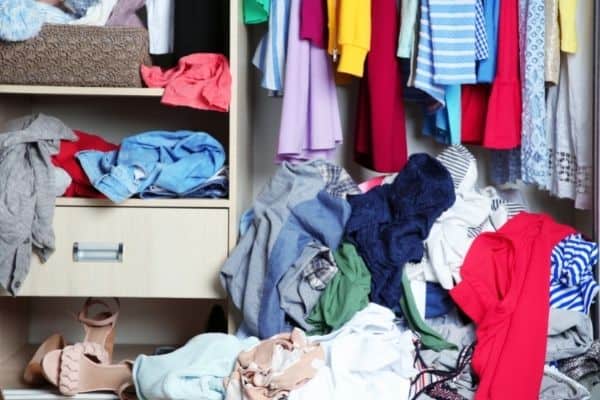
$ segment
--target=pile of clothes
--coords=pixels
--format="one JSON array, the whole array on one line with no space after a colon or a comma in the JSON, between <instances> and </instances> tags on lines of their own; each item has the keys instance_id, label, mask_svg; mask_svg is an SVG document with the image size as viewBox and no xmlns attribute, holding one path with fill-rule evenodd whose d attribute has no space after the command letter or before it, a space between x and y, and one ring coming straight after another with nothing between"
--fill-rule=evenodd
<instances>
[{"instance_id":1,"label":"pile of clothes","mask_svg":"<svg viewBox=\"0 0 600 400\"><path fill-rule=\"evenodd\" d=\"M322 361L310 363L317 371L302 375L304 384L300 388L296 380L289 387L289 398L391 398L430 399L514 398L519 399L589 399L591 391L600 390L600 365L588 312L599 288L592 271L598 260L598 246L568 226L560 224L547 215L530 213L519 191L478 187L477 161L463 145L450 146L435 158L425 154L413 154L400 172L359 187L342 168L322 159L294 165L285 162L258 196L252 210L245 215L241 239L222 269L220 280L244 318L237 336L269 340L300 329L308 335L307 344L325 346L323 337L346 349L334 355L326 350ZM256 386L258 374L251 379L236 373L223 388L228 398L259 398L248 394L230 397L229 386L237 379ZM263 398L282 399L274 390L278 386L260 374L259 383L267 388ZM345 342L348 331L359 335L380 330L365 342ZM386 379L387 392L377 390ZM275 354L272 361L285 363Z\"/></svg>"},{"instance_id":2,"label":"pile of clothes","mask_svg":"<svg viewBox=\"0 0 600 400\"><path fill-rule=\"evenodd\" d=\"M125 138L119 146L106 141L102 137L71 129L57 118L41 114L34 114L6 122L0 134L0 285L13 295L17 293L29 270L32 248L45 262L54 250L54 237L52 224L56 197L107 197L117 203L131 197L152 198L222 198L228 196L228 169L225 164L226 156L224 148L214 137L204 132L180 131L173 132L159 131L146 132Z\"/></svg>"}]
</instances>

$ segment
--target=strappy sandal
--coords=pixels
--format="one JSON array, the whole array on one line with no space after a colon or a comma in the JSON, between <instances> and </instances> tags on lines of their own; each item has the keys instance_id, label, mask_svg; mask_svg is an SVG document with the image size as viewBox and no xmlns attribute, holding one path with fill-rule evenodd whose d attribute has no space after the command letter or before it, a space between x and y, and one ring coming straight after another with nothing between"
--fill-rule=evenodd
<instances>
[{"instance_id":1,"label":"strappy sandal","mask_svg":"<svg viewBox=\"0 0 600 400\"><path fill-rule=\"evenodd\" d=\"M89 354L95 350L86 347L94 344L87 342L65 347L62 351L58 350L49 353L42 359L42 370L47 380L58 388L63 395L72 396L81 393L86 393L98 391L112 391L124 399L127 393L127 389L133 385L132 370L134 364L130 361L124 361L119 364L111 365L98 362L100 361Z\"/></svg>"},{"instance_id":2,"label":"strappy sandal","mask_svg":"<svg viewBox=\"0 0 600 400\"><path fill-rule=\"evenodd\" d=\"M106 351L108 358L108 363L112 362L112 356L114 347L115 329L119 314L120 302L117 298L113 298L117 309L114 310L104 301L98 299L88 298L85 303L77 318L83 325L85 331L85 335L83 342L99 343ZM89 312L90 308L96 305L104 306L107 310L97 313L94 317L90 317Z\"/></svg>"},{"instance_id":3,"label":"strappy sandal","mask_svg":"<svg viewBox=\"0 0 600 400\"><path fill-rule=\"evenodd\" d=\"M98 345L88 345L84 348L89 351L89 355L95 357L100 363L110 363L112 359L116 323L118 319L120 304L118 299L114 299L116 309L113 311L107 303L101 300L88 298L77 317L78 321L82 324L85 332L83 343L94 343ZM24 382L32 386L44 384L46 381L41 367L42 360L49 352L62 350L66 345L64 338L58 334L54 334L44 341L37 350L25 369L23 377ZM97 305L103 306L106 309L98 313L94 317L90 317L90 308Z\"/></svg>"}]
</instances>

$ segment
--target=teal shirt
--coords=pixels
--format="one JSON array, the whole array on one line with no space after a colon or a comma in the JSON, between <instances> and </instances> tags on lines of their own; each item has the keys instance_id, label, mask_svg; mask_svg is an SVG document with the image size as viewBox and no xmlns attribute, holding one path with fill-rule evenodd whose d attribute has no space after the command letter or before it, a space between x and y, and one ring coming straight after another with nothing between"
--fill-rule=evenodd
<instances>
[{"instance_id":1,"label":"teal shirt","mask_svg":"<svg viewBox=\"0 0 600 400\"><path fill-rule=\"evenodd\" d=\"M269 19L270 0L244 0L243 4L244 22L247 24L256 24L265 22Z\"/></svg>"}]
</instances>

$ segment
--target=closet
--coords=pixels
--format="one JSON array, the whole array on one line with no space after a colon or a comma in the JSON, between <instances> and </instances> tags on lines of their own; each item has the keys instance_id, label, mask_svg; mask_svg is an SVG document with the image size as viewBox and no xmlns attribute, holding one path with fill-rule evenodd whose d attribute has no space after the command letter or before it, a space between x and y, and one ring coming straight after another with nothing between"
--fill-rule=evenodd
<instances>
[{"instance_id":1,"label":"closet","mask_svg":"<svg viewBox=\"0 0 600 400\"><path fill-rule=\"evenodd\" d=\"M78 312L86 297L119 297L122 301L114 360L133 359L140 353L152 353L159 345L178 345L202 331L208 314L215 303L226 308L225 295L218 280L218 270L237 241L239 216L251 202L250 133L248 87L249 68L246 30L240 14L241 2L232 1L229 7L228 52L233 83L230 112L222 113L169 107L159 104L163 89L67 87L0 85L0 125L13 118L32 113L43 113L61 118L67 125L90 131L118 144L126 135L157 129L172 130L185 129L208 132L222 143L226 150L229 170L229 197L225 199L131 199L117 205L106 199L57 198L54 221L57 249L47 263L41 264L34 255L27 280L21 282L18 298L11 298L6 292L0 295L0 389L25 388L21 380L23 370L39 343L52 333L63 332L71 343L81 339L81 330L72 314ZM99 251L104 260L94 261Z\"/></svg>"}]
</instances>

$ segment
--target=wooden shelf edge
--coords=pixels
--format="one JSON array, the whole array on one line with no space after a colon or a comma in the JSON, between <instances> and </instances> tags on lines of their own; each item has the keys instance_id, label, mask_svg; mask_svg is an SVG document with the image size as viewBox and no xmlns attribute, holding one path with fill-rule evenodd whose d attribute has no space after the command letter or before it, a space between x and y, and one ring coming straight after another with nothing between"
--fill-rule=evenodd
<instances>
[{"instance_id":1,"label":"wooden shelf edge","mask_svg":"<svg viewBox=\"0 0 600 400\"><path fill-rule=\"evenodd\" d=\"M60 197L56 199L56 206L63 207L117 207L160 208L229 208L231 204L230 199L187 199L183 198L179 199L151 199L147 200L141 199L130 199L118 204L106 199L77 198L67 197Z\"/></svg>"},{"instance_id":2,"label":"wooden shelf edge","mask_svg":"<svg viewBox=\"0 0 600 400\"><path fill-rule=\"evenodd\" d=\"M134 97L161 97L165 90L161 88L137 88L115 87L81 87L59 86L18 85L0 85L0 94L17 94L40 95L60 95L83 96L111 96Z\"/></svg>"}]
</instances>

